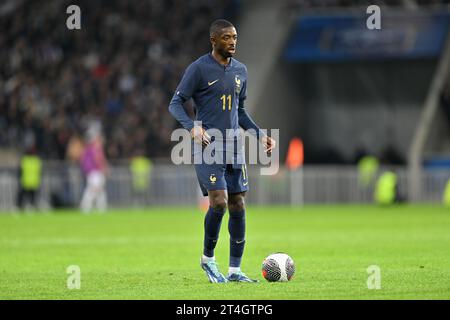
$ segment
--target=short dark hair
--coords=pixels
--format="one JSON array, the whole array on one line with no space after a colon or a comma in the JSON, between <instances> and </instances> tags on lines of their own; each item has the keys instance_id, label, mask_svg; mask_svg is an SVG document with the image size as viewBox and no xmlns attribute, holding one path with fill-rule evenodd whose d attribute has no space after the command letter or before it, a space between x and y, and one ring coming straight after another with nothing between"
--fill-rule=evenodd
<instances>
[{"instance_id":1,"label":"short dark hair","mask_svg":"<svg viewBox=\"0 0 450 320\"><path fill-rule=\"evenodd\" d=\"M234 27L234 25L230 22L224 19L216 19L210 26L210 35L211 37L215 35L220 33L222 29L227 28Z\"/></svg>"}]
</instances>

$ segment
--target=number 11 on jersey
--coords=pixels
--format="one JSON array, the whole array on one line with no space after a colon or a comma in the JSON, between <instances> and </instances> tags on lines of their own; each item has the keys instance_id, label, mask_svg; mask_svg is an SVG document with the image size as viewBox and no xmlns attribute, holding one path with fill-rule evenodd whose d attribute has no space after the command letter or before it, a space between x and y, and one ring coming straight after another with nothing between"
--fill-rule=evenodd
<instances>
[{"instance_id":1,"label":"number 11 on jersey","mask_svg":"<svg viewBox=\"0 0 450 320\"><path fill-rule=\"evenodd\" d=\"M222 100L223 106L223 110L226 110L226 103L228 99L228 110L231 110L232 106L232 98L231 94L227 96L226 95L222 95L220 99Z\"/></svg>"}]
</instances>

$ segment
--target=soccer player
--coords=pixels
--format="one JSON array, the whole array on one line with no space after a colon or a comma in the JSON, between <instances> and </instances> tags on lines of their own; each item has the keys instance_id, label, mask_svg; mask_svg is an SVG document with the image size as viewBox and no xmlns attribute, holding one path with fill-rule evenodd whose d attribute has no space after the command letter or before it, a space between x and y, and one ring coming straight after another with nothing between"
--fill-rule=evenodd
<instances>
[{"instance_id":1,"label":"soccer player","mask_svg":"<svg viewBox=\"0 0 450 320\"><path fill-rule=\"evenodd\" d=\"M177 88L169 106L169 111L182 125L185 129L189 130L194 141L204 147L211 143L211 136L205 130L212 129L219 130L227 138L227 129L237 130L240 126L245 130L252 129L269 155L275 146L275 140L264 134L251 118L244 108L244 102L246 98L247 78L247 67L232 57L236 52L237 34L235 27L228 21L220 19L213 22L210 27L210 41L212 45L212 52L205 54L188 66ZM244 200L248 186L247 170L244 164L215 163L211 164L202 163L195 166L197 177L204 196L209 196L209 207L204 220L204 244L201 265L210 282L221 283L230 281L245 282L258 282L244 275L240 268L245 242L245 204ZM215 258L214 251L218 238L222 220L227 208L229 212L230 251L228 275L226 278L219 270ZM196 110L196 122L201 120L201 127L195 124L182 107L191 97L194 101Z\"/></svg>"},{"instance_id":2,"label":"soccer player","mask_svg":"<svg viewBox=\"0 0 450 320\"><path fill-rule=\"evenodd\" d=\"M87 144L83 152L80 163L83 172L86 178L86 186L84 190L80 206L83 213L90 213L94 207L94 205L99 212L105 212L107 208L107 200L105 188L105 175L107 171L107 162L103 150L103 139L98 128L90 128L87 133Z\"/></svg>"}]
</instances>

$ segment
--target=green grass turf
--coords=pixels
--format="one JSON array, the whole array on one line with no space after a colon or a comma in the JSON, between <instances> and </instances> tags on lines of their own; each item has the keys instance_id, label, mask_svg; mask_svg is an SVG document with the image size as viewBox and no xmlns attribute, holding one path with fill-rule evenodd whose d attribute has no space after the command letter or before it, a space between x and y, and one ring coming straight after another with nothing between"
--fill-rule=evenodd
<instances>
[{"instance_id":1,"label":"green grass turf","mask_svg":"<svg viewBox=\"0 0 450 320\"><path fill-rule=\"evenodd\" d=\"M271 207L247 209L247 241L242 268L247 274L260 280L257 284L242 283L210 284L199 265L203 234L203 213L195 208L155 208L147 210L113 210L105 215L96 214L85 216L73 211L38 214L0 214L0 299L275 299L450 299L450 211L437 206L402 206L387 208L356 206L308 206L304 208ZM287 283L268 283L262 278L260 269L263 258L269 254L278 251L286 252L294 259L297 269L294 279ZM226 215L216 251L217 259L223 271L227 269L229 248ZM81 269L81 289L68 290L66 283L68 276L65 269L70 265L78 265ZM381 268L381 290L367 289L367 267L376 264Z\"/></svg>"}]
</instances>

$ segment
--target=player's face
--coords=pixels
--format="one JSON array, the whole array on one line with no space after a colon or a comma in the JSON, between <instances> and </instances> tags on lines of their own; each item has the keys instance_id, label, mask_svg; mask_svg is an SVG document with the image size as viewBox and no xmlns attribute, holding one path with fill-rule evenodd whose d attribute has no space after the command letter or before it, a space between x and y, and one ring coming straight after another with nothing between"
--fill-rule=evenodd
<instances>
[{"instance_id":1,"label":"player's face","mask_svg":"<svg viewBox=\"0 0 450 320\"><path fill-rule=\"evenodd\" d=\"M222 33L214 38L214 42L215 50L222 56L226 58L231 57L235 54L236 50L237 38L237 33L235 28L233 27L228 27L230 28L226 28L222 29Z\"/></svg>"}]
</instances>

